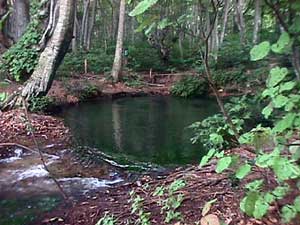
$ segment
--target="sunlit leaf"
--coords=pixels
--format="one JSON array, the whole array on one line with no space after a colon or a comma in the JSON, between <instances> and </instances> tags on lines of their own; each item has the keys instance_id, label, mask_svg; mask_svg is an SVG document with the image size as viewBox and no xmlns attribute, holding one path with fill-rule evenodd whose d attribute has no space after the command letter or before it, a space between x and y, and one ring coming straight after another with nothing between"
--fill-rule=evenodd
<instances>
[{"instance_id":1,"label":"sunlit leaf","mask_svg":"<svg viewBox=\"0 0 300 225\"><path fill-rule=\"evenodd\" d=\"M260 60L264 58L269 54L270 48L270 43L267 41L265 41L261 43L257 45L256 45L252 48L250 52L251 60L252 61L256 61Z\"/></svg>"}]
</instances>

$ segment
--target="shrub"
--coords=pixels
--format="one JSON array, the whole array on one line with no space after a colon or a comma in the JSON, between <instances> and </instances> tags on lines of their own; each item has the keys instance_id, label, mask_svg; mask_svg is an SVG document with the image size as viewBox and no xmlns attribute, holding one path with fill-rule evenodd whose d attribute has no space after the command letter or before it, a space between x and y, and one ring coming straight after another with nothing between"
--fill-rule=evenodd
<instances>
[{"instance_id":1,"label":"shrub","mask_svg":"<svg viewBox=\"0 0 300 225\"><path fill-rule=\"evenodd\" d=\"M83 100L90 99L98 96L101 92L101 88L95 85L88 82L84 83L80 82L70 83L72 84L67 83L65 84L66 86L67 91L72 95L76 97L80 100L82 101Z\"/></svg>"},{"instance_id":2,"label":"shrub","mask_svg":"<svg viewBox=\"0 0 300 225\"><path fill-rule=\"evenodd\" d=\"M176 84L172 86L171 90L171 94L175 96L183 97L185 98L195 96L200 96L206 93L208 89L208 83L204 80L196 76L186 76L186 77L177 82Z\"/></svg>"},{"instance_id":3,"label":"shrub","mask_svg":"<svg viewBox=\"0 0 300 225\"><path fill-rule=\"evenodd\" d=\"M53 107L54 101L51 97L45 96L42 97L34 97L29 100L29 108L28 106L29 111L34 112L43 112L49 110L52 105Z\"/></svg>"}]
</instances>

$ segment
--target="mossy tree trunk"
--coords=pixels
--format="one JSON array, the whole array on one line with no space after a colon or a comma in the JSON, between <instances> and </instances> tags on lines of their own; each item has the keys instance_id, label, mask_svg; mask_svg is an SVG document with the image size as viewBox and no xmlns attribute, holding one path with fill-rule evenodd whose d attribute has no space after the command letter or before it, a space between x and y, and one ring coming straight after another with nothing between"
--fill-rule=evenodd
<instances>
[{"instance_id":1,"label":"mossy tree trunk","mask_svg":"<svg viewBox=\"0 0 300 225\"><path fill-rule=\"evenodd\" d=\"M49 90L51 86L56 72L69 47L69 45L72 39L74 15L75 0L59 0L55 3L59 5L59 13L57 21L54 25L52 34L47 40L45 47L43 51L40 55L38 64L29 80L24 84L22 89L12 94L2 106L3 109L13 108L21 105L23 99L28 100L33 97L37 97L46 95Z\"/></svg>"}]
</instances>

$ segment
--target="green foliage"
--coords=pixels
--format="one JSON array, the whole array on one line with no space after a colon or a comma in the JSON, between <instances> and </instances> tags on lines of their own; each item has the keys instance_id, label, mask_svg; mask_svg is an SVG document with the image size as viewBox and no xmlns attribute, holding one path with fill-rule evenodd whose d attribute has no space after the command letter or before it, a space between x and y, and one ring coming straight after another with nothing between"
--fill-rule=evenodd
<instances>
[{"instance_id":1,"label":"green foliage","mask_svg":"<svg viewBox=\"0 0 300 225\"><path fill-rule=\"evenodd\" d=\"M148 71L151 69L154 71L165 71L168 67L163 63L157 50L151 47L148 43L138 42L133 45L129 45L128 48L128 62L127 67L137 72L142 71Z\"/></svg>"},{"instance_id":2,"label":"green foliage","mask_svg":"<svg viewBox=\"0 0 300 225\"><path fill-rule=\"evenodd\" d=\"M131 11L129 15L132 16L136 16L142 14L151 7L159 1L157 0L144 0L140 2L139 3L132 11Z\"/></svg>"},{"instance_id":3,"label":"green foliage","mask_svg":"<svg viewBox=\"0 0 300 225\"><path fill-rule=\"evenodd\" d=\"M151 213L149 212L145 212L143 207L144 199L139 195L138 195L133 191L131 191L130 194L131 198L130 201L132 205L131 208L132 208L131 212L132 214L136 214L138 217L137 223L141 225L150 225L151 223L150 219L151 215Z\"/></svg>"},{"instance_id":4,"label":"green foliage","mask_svg":"<svg viewBox=\"0 0 300 225\"><path fill-rule=\"evenodd\" d=\"M216 114L209 117L200 122L196 122L189 126L193 131L194 135L191 139L192 143L200 142L209 153L201 159L200 166L204 166L210 159L218 154L221 150L236 146L237 143L235 141L234 133L228 125L225 120L222 114ZM256 112L261 110L260 103L257 97L244 96L240 98L231 98L225 105L226 110L231 117L232 121L236 128L240 133L246 129L253 123L262 122L266 122L262 117L256 116L259 114Z\"/></svg>"},{"instance_id":5,"label":"green foliage","mask_svg":"<svg viewBox=\"0 0 300 225\"><path fill-rule=\"evenodd\" d=\"M252 61L256 61L261 59L267 56L269 53L271 46L270 48L270 43L267 41L265 41L261 43L260 44L253 47L250 52L251 59Z\"/></svg>"},{"instance_id":6,"label":"green foliage","mask_svg":"<svg viewBox=\"0 0 300 225\"><path fill-rule=\"evenodd\" d=\"M109 71L111 70L113 62L113 57L114 59L113 53L105 53L102 48L96 48L88 52L82 51L74 52L66 54L66 55L62 64L59 69L58 74L61 76L68 76L74 73L79 73L81 74L85 72L84 70L85 60L87 60L88 68L88 72L92 73L97 74Z\"/></svg>"},{"instance_id":7,"label":"green foliage","mask_svg":"<svg viewBox=\"0 0 300 225\"><path fill-rule=\"evenodd\" d=\"M0 64L0 73L4 71L8 73L14 80L19 81L22 79L25 80L29 77L34 70L37 64L39 55L38 46L40 40L42 35L42 32L40 24L40 20L43 16L38 13L39 8L41 7L40 3L34 1L31 7L32 18L30 22L27 27L26 32L22 36L19 41L3 54L2 59L5 62Z\"/></svg>"},{"instance_id":8,"label":"green foliage","mask_svg":"<svg viewBox=\"0 0 300 225\"><path fill-rule=\"evenodd\" d=\"M52 105L53 107L54 101L51 97L45 96L42 97L34 97L29 100L29 108L28 106L29 111L34 112L43 112L49 110Z\"/></svg>"},{"instance_id":9,"label":"green foliage","mask_svg":"<svg viewBox=\"0 0 300 225\"><path fill-rule=\"evenodd\" d=\"M255 180L245 186L249 190L240 204L240 209L249 216L259 219L263 218L267 213L270 207L274 202L285 198L289 192L290 188L289 180L300 181L300 166L298 160L297 150L290 151L291 156L287 155L284 151L286 145L294 133L299 131L300 121L300 106L299 85L288 69L284 67L277 66L271 69L266 84L266 88L262 94L262 99L268 99L269 103L262 111L263 116L267 119L273 115L274 122L274 126L270 127L265 127L260 125L241 136L239 140L240 144L246 144L254 146L256 150L256 156L254 160L251 164L240 157L236 158L239 165L237 168L235 161L233 164L234 155L219 157L216 169L218 173L225 171L229 167L236 170L235 175L238 179L242 179L251 173L252 164L260 168L273 171L277 181L278 185L274 190L270 191L262 188L265 180ZM267 41L255 46L250 52L251 60L255 61L260 60L268 56L271 51L277 54L287 54L290 45L292 41L289 37L287 33L283 33L275 44L272 45ZM295 198L294 202L284 205L281 209L281 215L283 223L287 223L296 217L299 212L299 198ZM216 148L210 151L205 160L205 163L212 157L216 155ZM265 150L264 145L270 145L272 142L275 146L271 152Z\"/></svg>"},{"instance_id":10,"label":"green foliage","mask_svg":"<svg viewBox=\"0 0 300 225\"><path fill-rule=\"evenodd\" d=\"M132 73L134 74L131 74L127 76L123 76L122 79L125 85L131 87L135 87L137 88L143 86L144 83L143 82L141 78L138 74Z\"/></svg>"},{"instance_id":11,"label":"green foliage","mask_svg":"<svg viewBox=\"0 0 300 225\"><path fill-rule=\"evenodd\" d=\"M107 213L105 213L105 215L95 224L98 225L113 225L117 224L117 220L118 219L114 218L114 216Z\"/></svg>"},{"instance_id":12,"label":"green foliage","mask_svg":"<svg viewBox=\"0 0 300 225\"><path fill-rule=\"evenodd\" d=\"M178 192L178 191L186 186L186 184L184 180L175 180L167 187L163 187L161 186L157 187L153 194L153 196L158 196L162 198L165 194L166 195L166 199L160 199L159 204L162 206L161 211L166 214L165 221L167 223L169 223L175 220L179 220L183 219L181 213L176 210L181 206L181 205L184 199L184 195L176 192Z\"/></svg>"},{"instance_id":13,"label":"green foliage","mask_svg":"<svg viewBox=\"0 0 300 225\"><path fill-rule=\"evenodd\" d=\"M172 86L171 90L171 94L175 96L177 96L184 97L184 98L196 96L200 96L206 93L208 89L208 85L206 81L196 76L186 76L175 84L175 85Z\"/></svg>"},{"instance_id":14,"label":"green foliage","mask_svg":"<svg viewBox=\"0 0 300 225\"><path fill-rule=\"evenodd\" d=\"M215 65L215 69L217 70L222 69L223 73L224 71L225 70L223 69L235 67L234 68L238 67L242 65L245 67L250 64L249 59L249 48L247 45L246 47L241 45L239 37L239 34L229 35L223 44L222 48L218 51L218 59Z\"/></svg>"},{"instance_id":15,"label":"green foliage","mask_svg":"<svg viewBox=\"0 0 300 225\"><path fill-rule=\"evenodd\" d=\"M82 101L96 97L101 93L101 87L98 86L89 82L77 82L71 83L65 82L65 86L68 92L69 93L74 96L78 98Z\"/></svg>"},{"instance_id":16,"label":"green foliage","mask_svg":"<svg viewBox=\"0 0 300 225\"><path fill-rule=\"evenodd\" d=\"M7 98L7 93L5 92L0 92L0 103L5 101Z\"/></svg>"}]
</instances>

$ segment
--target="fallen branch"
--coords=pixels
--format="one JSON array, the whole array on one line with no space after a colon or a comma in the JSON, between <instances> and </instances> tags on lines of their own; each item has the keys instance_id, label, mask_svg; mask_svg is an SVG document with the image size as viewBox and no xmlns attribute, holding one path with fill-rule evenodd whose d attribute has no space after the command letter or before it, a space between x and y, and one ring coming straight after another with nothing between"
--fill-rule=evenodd
<instances>
[{"instance_id":1,"label":"fallen branch","mask_svg":"<svg viewBox=\"0 0 300 225\"><path fill-rule=\"evenodd\" d=\"M23 145L16 143L0 143L0 147L10 147L15 146L26 150L34 153L38 153L37 151L33 149Z\"/></svg>"}]
</instances>

